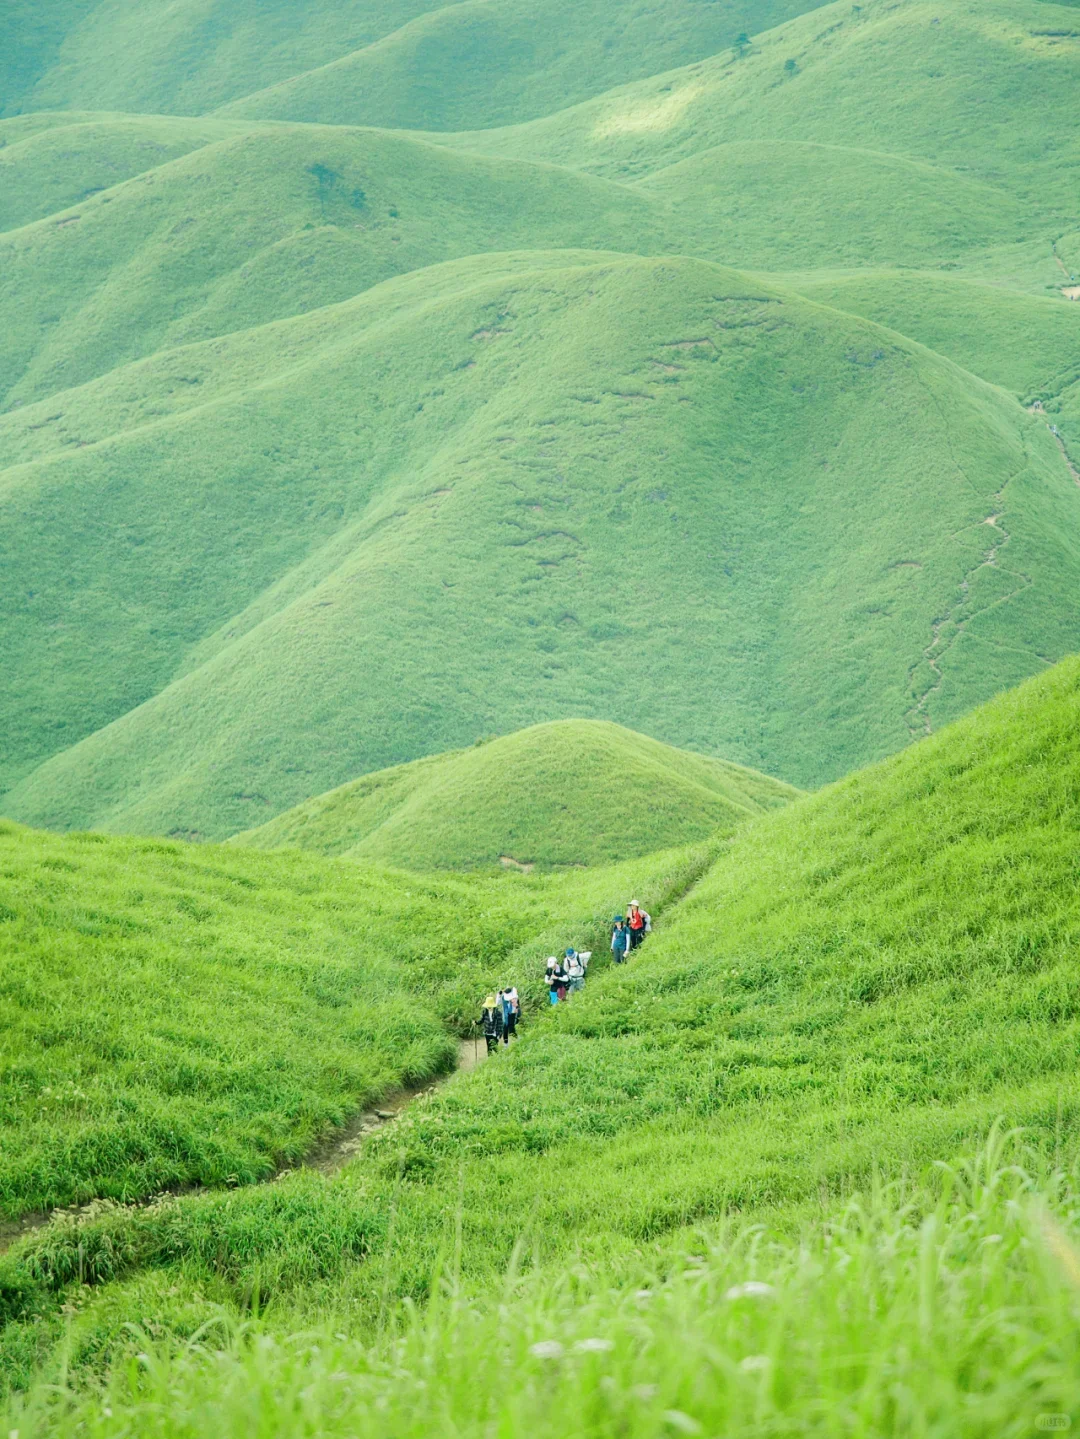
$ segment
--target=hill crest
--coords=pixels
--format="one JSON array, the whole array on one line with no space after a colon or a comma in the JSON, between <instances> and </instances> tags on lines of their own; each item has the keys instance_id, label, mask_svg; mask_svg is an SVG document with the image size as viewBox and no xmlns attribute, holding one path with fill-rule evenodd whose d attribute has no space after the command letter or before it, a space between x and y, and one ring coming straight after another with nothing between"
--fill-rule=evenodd
<instances>
[{"instance_id":1,"label":"hill crest","mask_svg":"<svg viewBox=\"0 0 1080 1439\"><path fill-rule=\"evenodd\" d=\"M732 831L743 820L783 804L799 793L793 787L741 766L670 746L607 721L572 719L538 724L513 734L369 774L297 806L260 827L234 837L232 843L264 849L290 847L417 870L505 867L525 870L615 862Z\"/></svg>"}]
</instances>

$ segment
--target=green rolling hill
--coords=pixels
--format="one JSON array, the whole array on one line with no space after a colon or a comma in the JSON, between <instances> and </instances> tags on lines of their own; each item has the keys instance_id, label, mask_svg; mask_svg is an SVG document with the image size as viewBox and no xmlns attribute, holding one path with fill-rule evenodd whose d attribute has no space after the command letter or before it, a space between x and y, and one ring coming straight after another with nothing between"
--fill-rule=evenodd
<instances>
[{"instance_id":1,"label":"green rolling hill","mask_svg":"<svg viewBox=\"0 0 1080 1439\"><path fill-rule=\"evenodd\" d=\"M126 1435L474 1435L1023 1435L1080 1418L1075 1346L1077 1171L1076 829L1080 628L1080 7L1041 0L594 0L12 0L0 13L0 801L0 834L0 1248L27 1211L96 1198L0 1254L0 1430L31 1439ZM341 1172L273 1175L392 1087L446 1072L485 992L511 980L526 998L525 1038L366 1140ZM598 951L586 994L551 1012L540 982L544 957L570 942ZM606 919L637 892L658 923L626 969L606 970Z\"/></svg>"},{"instance_id":2,"label":"green rolling hill","mask_svg":"<svg viewBox=\"0 0 1080 1439\"><path fill-rule=\"evenodd\" d=\"M788 282L806 297L867 318L913 338L990 383L1012 392L1023 404L1038 398L1046 402L1070 387L1080 376L1080 305L1063 304L1059 298L1027 294L976 279L921 272L884 271L832 273L821 271L787 276Z\"/></svg>"},{"instance_id":3,"label":"green rolling hill","mask_svg":"<svg viewBox=\"0 0 1080 1439\"><path fill-rule=\"evenodd\" d=\"M606 5L582 5L563 0L460 0L427 12L376 43L222 107L223 114L262 119L296 120L325 124L362 124L443 131L496 126L540 117L625 82L706 57L732 44L741 33L762 30L814 8L813 0L722 0L704 5L696 0L671 0L661 7L644 0L629 0L615 9Z\"/></svg>"},{"instance_id":4,"label":"green rolling hill","mask_svg":"<svg viewBox=\"0 0 1080 1439\"><path fill-rule=\"evenodd\" d=\"M573 177L551 167L452 154L419 140L377 132L303 127L243 129L222 125L227 135L96 195L62 214L0 236L0 311L5 317L0 344L0 389L7 407L69 389L131 360L196 340L209 339L344 300L385 279L442 261L486 251L576 246L605 249L664 248L664 215L648 198L590 176ZM35 142L65 144L64 132L48 131ZM205 138L206 125L199 121L187 134Z\"/></svg>"},{"instance_id":5,"label":"green rolling hill","mask_svg":"<svg viewBox=\"0 0 1080 1439\"><path fill-rule=\"evenodd\" d=\"M812 8L815 0L670 0L663 8L637 0L621 5L576 6L560 0L541 6L530 0L321 0L299 8L278 0L19 0L8 22L13 42L0 61L0 114L53 108L201 114L232 103L262 117L444 128L449 117L456 126L529 118L632 79L710 55L747 30L763 29Z\"/></svg>"},{"instance_id":6,"label":"green rolling hill","mask_svg":"<svg viewBox=\"0 0 1080 1439\"><path fill-rule=\"evenodd\" d=\"M895 333L705 262L577 258L576 266L491 273L491 261L466 261L290 322L184 351L74 394L6 417L40 457L6 471L10 651L23 679L8 692L8 813L27 822L226 837L362 773L564 714L605 718L811 786L905 741L1075 645L1071 593L1079 491L1047 429L1006 396ZM71 515L74 537L49 541L57 509Z\"/></svg>"},{"instance_id":7,"label":"green rolling hill","mask_svg":"<svg viewBox=\"0 0 1080 1439\"><path fill-rule=\"evenodd\" d=\"M0 232L15 229L74 207L132 177L154 169L241 128L214 120L198 121L168 117L108 116L55 113L0 121Z\"/></svg>"},{"instance_id":8,"label":"green rolling hill","mask_svg":"<svg viewBox=\"0 0 1080 1439\"><path fill-rule=\"evenodd\" d=\"M587 865L626 859L728 833L749 817L788 802L798 791L756 772L664 745L613 724L594 721L563 721L535 727L460 751L368 775L284 813L260 828L235 836L234 843L264 849L294 847L322 854L422 870Z\"/></svg>"},{"instance_id":9,"label":"green rolling hill","mask_svg":"<svg viewBox=\"0 0 1080 1439\"><path fill-rule=\"evenodd\" d=\"M712 5L542 8L524 0L254 8L240 0L161 5L144 17L147 49L104 65L133 18L131 4L54 3L16 14L0 142L0 501L9 588L0 618L12 679L1 700L0 808L26 822L224 838L361 775L568 715L611 721L811 787L899 747L1075 647L1077 377L1072 357L1079 312L1061 297L1080 258L1069 130L1056 122L1080 78L1074 9L1025 0L820 7Z\"/></svg>"},{"instance_id":10,"label":"green rolling hill","mask_svg":"<svg viewBox=\"0 0 1080 1439\"><path fill-rule=\"evenodd\" d=\"M549 947L602 939L612 910L640 890L660 915L708 865L709 845L554 875L421 875L297 854L276 854L92 834L56 836L0 822L0 1006L5 1105L0 1121L0 1249L10 1237L6 1222L59 1205L98 1199L140 1201L168 1187L254 1184L295 1163L369 1104L451 1070L486 989L514 981L533 1004ZM758 776L743 775L748 804L786 798L789 791ZM471 838L446 826L442 839L460 854Z\"/></svg>"},{"instance_id":11,"label":"green rolling hill","mask_svg":"<svg viewBox=\"0 0 1080 1439\"><path fill-rule=\"evenodd\" d=\"M667 203L673 225L692 242L692 249L725 261L771 271L802 267L849 267L975 264L982 250L1019 244L1037 231L1040 215L1007 188L951 169L878 151L793 140L753 139L718 145L652 173L633 187L636 192ZM919 194L918 206L911 207L912 192Z\"/></svg>"},{"instance_id":12,"label":"green rolling hill","mask_svg":"<svg viewBox=\"0 0 1080 1439\"><path fill-rule=\"evenodd\" d=\"M332 0L303 7L246 0L149 0L15 0L6 10L8 44L1 53L2 113L74 108L196 114L373 42L439 4L437 0Z\"/></svg>"},{"instance_id":13,"label":"green rolling hill","mask_svg":"<svg viewBox=\"0 0 1080 1439\"><path fill-rule=\"evenodd\" d=\"M872 0L856 8L840 0L754 37L752 45L652 77L527 124L453 137L453 143L569 165L620 178L644 177L722 144L745 141L798 141L875 151L945 167L1013 191L1040 213L1075 217L1075 170L1078 163L1070 129L1058 121L1071 110L1080 60L1076 10L1035 0L958 0L943 8L928 0Z\"/></svg>"}]
</instances>

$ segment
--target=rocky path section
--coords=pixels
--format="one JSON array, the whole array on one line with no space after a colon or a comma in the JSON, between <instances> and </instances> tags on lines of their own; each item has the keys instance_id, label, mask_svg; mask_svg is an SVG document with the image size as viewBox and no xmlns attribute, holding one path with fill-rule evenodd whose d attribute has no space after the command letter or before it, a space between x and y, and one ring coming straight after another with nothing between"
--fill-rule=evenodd
<instances>
[{"instance_id":1,"label":"rocky path section","mask_svg":"<svg viewBox=\"0 0 1080 1439\"><path fill-rule=\"evenodd\" d=\"M932 733L932 722L929 710L930 703L941 688L944 681L942 662L970 621L989 610L1009 601L1032 583L1030 577L1017 571L1009 571L1017 582L1014 589L994 599L990 604L969 614L964 614L973 581L982 569L999 567L999 557L1012 538L1002 521L1002 504L1007 482L992 499L993 510L980 524L989 527L995 536L989 546L960 582L957 600L947 614L936 619L933 624L930 644L923 650L921 658L928 666L932 677L928 686L924 688L905 716L908 728L914 739ZM918 664L909 673L909 684L913 683Z\"/></svg>"}]
</instances>

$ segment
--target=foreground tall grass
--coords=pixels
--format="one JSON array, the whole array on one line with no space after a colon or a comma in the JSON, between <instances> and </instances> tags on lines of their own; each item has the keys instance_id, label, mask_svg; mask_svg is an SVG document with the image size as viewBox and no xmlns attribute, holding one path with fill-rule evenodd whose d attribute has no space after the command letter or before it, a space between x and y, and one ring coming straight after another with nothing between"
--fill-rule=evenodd
<instances>
[{"instance_id":1,"label":"foreground tall grass","mask_svg":"<svg viewBox=\"0 0 1080 1439\"><path fill-rule=\"evenodd\" d=\"M185 1343L164 1342L137 1319L124 1335L100 1381L71 1386L63 1368L4 1414L4 1424L24 1439L47 1435L197 1439L207 1436L427 1439L432 1435L560 1436L763 1435L928 1436L1008 1439L1066 1427L1080 1415L1080 1253L1075 1246L1080 1198L1075 1170L1051 1169L996 1132L974 1159L939 1169L926 1185L878 1185L825 1217L806 1211L781 1227L737 1220L598 1263L575 1262L573 1234L566 1235L566 1267L523 1282L512 1267L481 1296L461 1288L451 1252L430 1306L384 1311L381 1336L371 1342L348 1336L341 1316L293 1333L210 1310Z\"/></svg>"}]
</instances>

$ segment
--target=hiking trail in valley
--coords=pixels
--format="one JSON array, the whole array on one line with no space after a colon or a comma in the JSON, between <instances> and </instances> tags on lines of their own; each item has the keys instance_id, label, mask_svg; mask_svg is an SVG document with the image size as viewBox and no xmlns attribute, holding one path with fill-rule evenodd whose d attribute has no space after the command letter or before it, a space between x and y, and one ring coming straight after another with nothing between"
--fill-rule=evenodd
<instances>
[{"instance_id":1,"label":"hiking trail in valley","mask_svg":"<svg viewBox=\"0 0 1080 1439\"><path fill-rule=\"evenodd\" d=\"M368 1137L389 1125L416 1100L442 1086L457 1074L473 1071L489 1057L483 1039L459 1040L457 1067L452 1071L416 1085L393 1090L316 1144L298 1164L281 1167L260 1183L273 1183L300 1169L315 1169L328 1176L337 1172L359 1151ZM141 1209L167 1198L202 1192L215 1192L217 1187L193 1183L172 1188L130 1203L101 1198L49 1211L32 1211L16 1219L0 1222L0 1255L17 1241L57 1220L89 1218L105 1209Z\"/></svg>"}]
</instances>

